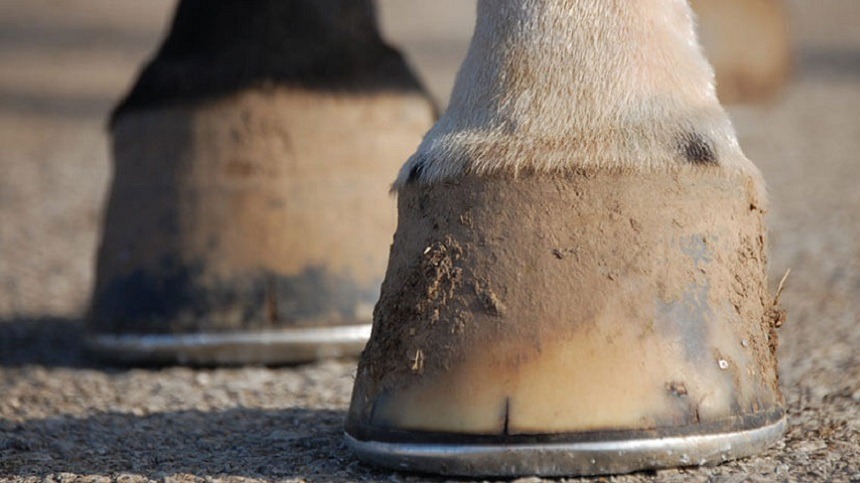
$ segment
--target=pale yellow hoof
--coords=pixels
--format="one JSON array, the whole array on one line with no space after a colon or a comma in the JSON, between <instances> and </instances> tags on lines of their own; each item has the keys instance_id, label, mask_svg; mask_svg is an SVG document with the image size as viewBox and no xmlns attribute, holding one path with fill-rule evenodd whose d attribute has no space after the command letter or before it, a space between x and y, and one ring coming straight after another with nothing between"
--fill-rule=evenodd
<instances>
[{"instance_id":1,"label":"pale yellow hoof","mask_svg":"<svg viewBox=\"0 0 860 483\"><path fill-rule=\"evenodd\" d=\"M425 461L409 468L474 475L601 473L711 462L748 455L772 443L784 428L782 399L778 388L771 321L772 301L766 286L764 233L761 202L753 176L728 173L717 167L684 166L673 173L628 173L606 170L583 171L562 175L529 175L514 179L489 176L401 188L400 221L370 341L361 358L346 431L369 460L394 467L404 462L399 451L427 451L426 444L458 451L490 445L503 452L535 452L544 445L562 445L553 450L572 461L555 469L538 456L507 467L503 457L496 466L450 466L437 457L435 468ZM620 443L642 441L641 451L617 464L606 461ZM684 443L705 438L721 449L707 457L697 443ZM687 455L688 460L648 456L667 449ZM603 451L579 453L590 443L616 442ZM654 440L672 439L665 448ZM724 445L735 439L750 443Z\"/></svg>"}]
</instances>

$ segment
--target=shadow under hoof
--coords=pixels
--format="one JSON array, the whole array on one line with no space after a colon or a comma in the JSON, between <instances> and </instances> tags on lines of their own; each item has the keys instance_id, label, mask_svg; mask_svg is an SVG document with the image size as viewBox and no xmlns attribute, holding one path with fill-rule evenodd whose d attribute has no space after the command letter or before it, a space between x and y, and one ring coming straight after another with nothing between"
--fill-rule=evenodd
<instances>
[{"instance_id":1,"label":"shadow under hoof","mask_svg":"<svg viewBox=\"0 0 860 483\"><path fill-rule=\"evenodd\" d=\"M0 319L0 367L17 367L29 365L39 365L51 367L66 367L75 368L92 366L93 362L89 359L85 351L82 334L84 324L83 320L59 318L21 317L23 318Z\"/></svg>"}]
</instances>

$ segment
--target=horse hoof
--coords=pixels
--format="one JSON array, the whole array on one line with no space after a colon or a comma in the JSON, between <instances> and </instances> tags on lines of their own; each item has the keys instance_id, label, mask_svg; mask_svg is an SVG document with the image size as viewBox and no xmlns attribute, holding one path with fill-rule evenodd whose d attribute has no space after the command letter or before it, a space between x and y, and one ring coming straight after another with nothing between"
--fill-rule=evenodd
<instances>
[{"instance_id":1,"label":"horse hoof","mask_svg":"<svg viewBox=\"0 0 860 483\"><path fill-rule=\"evenodd\" d=\"M361 358L347 425L348 441L360 457L391 468L483 477L620 473L652 468L715 463L752 454L772 444L786 429L777 379L771 304L766 284L764 230L757 178L747 173L729 174L716 167L685 166L674 172L630 172L600 169L512 177L479 176L401 187L398 227L370 341Z\"/></svg>"}]
</instances>

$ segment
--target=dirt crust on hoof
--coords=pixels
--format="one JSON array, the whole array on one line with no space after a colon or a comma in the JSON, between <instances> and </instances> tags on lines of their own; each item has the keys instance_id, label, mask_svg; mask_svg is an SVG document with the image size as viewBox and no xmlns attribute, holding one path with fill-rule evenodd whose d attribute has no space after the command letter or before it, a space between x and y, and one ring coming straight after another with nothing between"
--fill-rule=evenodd
<instances>
[{"instance_id":1,"label":"dirt crust on hoof","mask_svg":"<svg viewBox=\"0 0 860 483\"><path fill-rule=\"evenodd\" d=\"M665 434L755 427L782 415L771 326L773 301L766 284L766 244L762 203L755 177L708 167L691 167L672 174L605 171L575 171L561 175L526 175L518 178L472 177L426 185L408 185L400 191L398 227L381 296L375 309L373 333L360 361L347 430L360 439L394 440L448 437L512 441L537 435L566 435L613 431L657 431Z\"/></svg>"}]
</instances>

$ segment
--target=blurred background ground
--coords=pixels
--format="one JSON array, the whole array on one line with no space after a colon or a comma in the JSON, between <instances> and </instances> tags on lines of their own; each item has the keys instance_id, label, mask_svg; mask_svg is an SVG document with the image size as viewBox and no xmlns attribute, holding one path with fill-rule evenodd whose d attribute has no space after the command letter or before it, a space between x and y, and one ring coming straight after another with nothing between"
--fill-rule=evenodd
<instances>
[{"instance_id":1,"label":"blurred background ground","mask_svg":"<svg viewBox=\"0 0 860 483\"><path fill-rule=\"evenodd\" d=\"M103 200L111 176L104 117L131 81L139 65L157 46L173 0L3 0L0 4L0 480L149 479L265 479L323 481L416 481L428 478L373 470L358 463L341 443L341 426L352 382L353 362L329 362L293 368L198 369L125 369L100 366L87 359L80 348L79 329L93 279L93 264ZM797 55L795 81L778 99L764 106L730 108L746 152L761 168L770 185L771 277L774 286L788 267L793 270L782 298L790 317L781 332L780 368L791 424L786 440L765 455L713 468L672 470L608 478L612 481L860 481L860 113L860 2L853 0L791 1ZM383 0L381 21L388 36L402 46L435 97L444 105L474 21L473 2L464 0Z\"/></svg>"}]
</instances>

